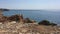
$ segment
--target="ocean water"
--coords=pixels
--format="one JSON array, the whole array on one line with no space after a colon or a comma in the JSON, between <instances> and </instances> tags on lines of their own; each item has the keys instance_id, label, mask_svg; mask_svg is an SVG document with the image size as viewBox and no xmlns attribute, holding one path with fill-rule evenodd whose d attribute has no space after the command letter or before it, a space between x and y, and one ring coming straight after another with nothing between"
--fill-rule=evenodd
<instances>
[{"instance_id":1,"label":"ocean water","mask_svg":"<svg viewBox=\"0 0 60 34\"><path fill-rule=\"evenodd\" d=\"M8 10L10 11L4 11L3 13L5 16L9 16L17 14L23 14L24 18L29 18L38 22L44 20L50 20L48 21L53 22L57 24L60 24L60 11L53 11L41 10Z\"/></svg>"}]
</instances>

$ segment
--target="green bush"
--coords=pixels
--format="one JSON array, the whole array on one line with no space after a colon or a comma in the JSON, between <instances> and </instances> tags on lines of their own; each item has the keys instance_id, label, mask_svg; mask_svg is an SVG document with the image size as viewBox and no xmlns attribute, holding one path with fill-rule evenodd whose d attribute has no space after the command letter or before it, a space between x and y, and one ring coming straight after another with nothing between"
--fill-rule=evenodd
<instances>
[{"instance_id":1,"label":"green bush","mask_svg":"<svg viewBox=\"0 0 60 34\"><path fill-rule=\"evenodd\" d=\"M50 25L54 26L58 25L54 23L50 23L48 20L45 20L41 21L37 24L42 25Z\"/></svg>"}]
</instances>

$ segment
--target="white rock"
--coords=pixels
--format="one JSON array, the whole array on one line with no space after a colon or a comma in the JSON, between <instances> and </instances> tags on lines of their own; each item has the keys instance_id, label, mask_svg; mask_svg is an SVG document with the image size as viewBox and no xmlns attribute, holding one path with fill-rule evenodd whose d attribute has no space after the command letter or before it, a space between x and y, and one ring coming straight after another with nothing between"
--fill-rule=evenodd
<instances>
[{"instance_id":1,"label":"white rock","mask_svg":"<svg viewBox=\"0 0 60 34\"><path fill-rule=\"evenodd\" d=\"M2 24L1 21L0 24Z\"/></svg>"}]
</instances>

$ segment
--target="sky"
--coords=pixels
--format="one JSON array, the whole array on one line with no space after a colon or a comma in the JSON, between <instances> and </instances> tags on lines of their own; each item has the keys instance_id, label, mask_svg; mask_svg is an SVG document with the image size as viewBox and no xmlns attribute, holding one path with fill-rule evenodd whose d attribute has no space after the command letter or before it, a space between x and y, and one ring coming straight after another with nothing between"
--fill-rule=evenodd
<instances>
[{"instance_id":1,"label":"sky","mask_svg":"<svg viewBox=\"0 0 60 34\"><path fill-rule=\"evenodd\" d=\"M4 8L13 9L60 9L60 0L0 0L0 8Z\"/></svg>"}]
</instances>

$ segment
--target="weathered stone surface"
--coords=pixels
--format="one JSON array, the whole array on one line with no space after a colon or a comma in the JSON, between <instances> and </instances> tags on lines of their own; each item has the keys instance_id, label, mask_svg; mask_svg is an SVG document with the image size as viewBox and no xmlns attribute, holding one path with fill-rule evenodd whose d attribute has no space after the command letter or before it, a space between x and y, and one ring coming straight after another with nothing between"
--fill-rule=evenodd
<instances>
[{"instance_id":1,"label":"weathered stone surface","mask_svg":"<svg viewBox=\"0 0 60 34\"><path fill-rule=\"evenodd\" d=\"M32 23L34 24L30 23L24 23L26 24L17 23L13 23L9 24L5 23L7 24L0 24L0 33L3 34L33 34L31 33L36 34L60 34L60 26L53 26L55 27L49 26L45 26L36 24Z\"/></svg>"}]
</instances>

